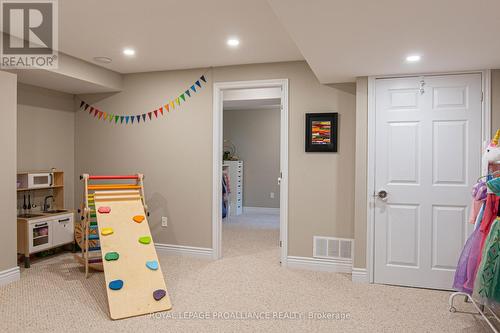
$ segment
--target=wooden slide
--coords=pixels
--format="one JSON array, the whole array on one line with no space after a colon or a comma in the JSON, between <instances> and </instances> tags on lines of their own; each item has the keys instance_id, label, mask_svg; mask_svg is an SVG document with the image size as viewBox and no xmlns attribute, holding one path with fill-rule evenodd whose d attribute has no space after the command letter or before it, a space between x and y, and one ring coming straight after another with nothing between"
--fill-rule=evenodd
<instances>
[{"instance_id":1,"label":"wooden slide","mask_svg":"<svg viewBox=\"0 0 500 333\"><path fill-rule=\"evenodd\" d=\"M99 235L99 240L106 285L110 315L111 319L119 319L161 311L170 310L172 306L170 301L165 282L152 239L147 219L147 214L143 199L142 174L137 176L137 185L112 184L90 185L85 181L87 196L95 208L91 213L95 213ZM83 175L89 179L106 176L93 176ZM88 190L94 189L95 193L89 195Z\"/></svg>"}]
</instances>

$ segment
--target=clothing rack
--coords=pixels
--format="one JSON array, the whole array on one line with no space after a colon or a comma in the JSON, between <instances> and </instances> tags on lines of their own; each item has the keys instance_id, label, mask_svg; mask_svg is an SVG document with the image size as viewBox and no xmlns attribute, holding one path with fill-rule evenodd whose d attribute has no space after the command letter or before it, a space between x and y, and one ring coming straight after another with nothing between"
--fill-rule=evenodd
<instances>
[{"instance_id":1,"label":"clothing rack","mask_svg":"<svg viewBox=\"0 0 500 333\"><path fill-rule=\"evenodd\" d=\"M500 319L491 308L487 304L480 302L476 301L471 295L462 291L458 291L451 294L449 298L449 312L455 313L457 310L454 304L455 298L458 296L463 296L466 303L471 303L488 325L491 330L495 333L499 333L499 330L494 326L493 321L500 325ZM488 174L484 176L479 177L478 181L484 178L495 178L500 176L500 161L488 161ZM500 218L500 201L497 207L497 218ZM492 316L488 318L488 312Z\"/></svg>"},{"instance_id":2,"label":"clothing rack","mask_svg":"<svg viewBox=\"0 0 500 333\"><path fill-rule=\"evenodd\" d=\"M490 328L494 333L500 333L493 324L491 320L487 316L485 310L489 310L488 311L498 323L500 323L500 319L488 305L480 304L473 299L470 295L464 292L455 292L450 295L449 300L449 311L453 313L457 311L456 307L454 305L454 301L457 296L464 296L464 302L471 303L476 309L481 316L486 322Z\"/></svg>"}]
</instances>

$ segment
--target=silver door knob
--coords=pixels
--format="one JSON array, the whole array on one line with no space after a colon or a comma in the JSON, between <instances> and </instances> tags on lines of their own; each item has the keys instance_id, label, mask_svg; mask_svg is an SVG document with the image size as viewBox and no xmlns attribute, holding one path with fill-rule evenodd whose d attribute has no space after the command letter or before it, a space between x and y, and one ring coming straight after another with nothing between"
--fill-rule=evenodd
<instances>
[{"instance_id":1,"label":"silver door knob","mask_svg":"<svg viewBox=\"0 0 500 333\"><path fill-rule=\"evenodd\" d=\"M388 192L385 190L379 190L377 194L376 194L373 196L383 200L387 199L388 195Z\"/></svg>"}]
</instances>

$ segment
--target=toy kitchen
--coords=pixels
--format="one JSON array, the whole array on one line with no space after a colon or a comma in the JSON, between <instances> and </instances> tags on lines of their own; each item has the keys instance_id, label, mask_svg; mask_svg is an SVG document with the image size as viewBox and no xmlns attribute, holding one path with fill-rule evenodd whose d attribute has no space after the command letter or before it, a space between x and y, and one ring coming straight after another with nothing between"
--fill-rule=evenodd
<instances>
[{"instance_id":1,"label":"toy kitchen","mask_svg":"<svg viewBox=\"0 0 500 333\"><path fill-rule=\"evenodd\" d=\"M74 211L64 209L64 172L60 170L52 169L47 171L23 172L17 172L17 240L18 248L17 252L23 256L25 269L30 267L30 255L69 244L74 244Z\"/></svg>"}]
</instances>

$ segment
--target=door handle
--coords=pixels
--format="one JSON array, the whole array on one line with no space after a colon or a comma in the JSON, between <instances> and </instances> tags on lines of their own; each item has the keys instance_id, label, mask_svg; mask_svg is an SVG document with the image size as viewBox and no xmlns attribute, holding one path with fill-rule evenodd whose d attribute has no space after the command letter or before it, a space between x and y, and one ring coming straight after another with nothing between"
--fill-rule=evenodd
<instances>
[{"instance_id":1,"label":"door handle","mask_svg":"<svg viewBox=\"0 0 500 333\"><path fill-rule=\"evenodd\" d=\"M386 199L387 201L388 193L386 190L382 189L380 190L375 194L374 193L374 197L378 198L385 201Z\"/></svg>"}]
</instances>

